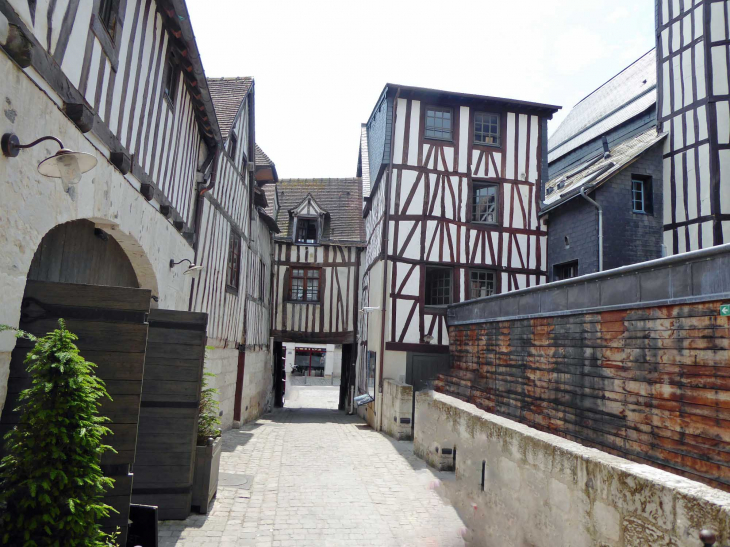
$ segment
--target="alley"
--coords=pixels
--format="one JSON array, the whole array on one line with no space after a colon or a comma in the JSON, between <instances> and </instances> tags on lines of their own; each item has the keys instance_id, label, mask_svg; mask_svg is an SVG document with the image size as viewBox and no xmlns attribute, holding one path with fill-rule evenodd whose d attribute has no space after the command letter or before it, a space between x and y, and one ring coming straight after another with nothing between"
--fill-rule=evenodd
<instances>
[{"instance_id":1,"label":"alley","mask_svg":"<svg viewBox=\"0 0 730 547\"><path fill-rule=\"evenodd\" d=\"M461 535L463 524L452 507L445 503L432 488L440 475L414 456L411 442L397 442L372 430L361 419L336 411L337 387L289 387L286 407L269 414L239 430L225 433L218 494L208 515L192 515L185 521L160 522L160 546L194 546L201 545L238 546L424 546L455 547L464 545Z\"/></svg>"}]
</instances>

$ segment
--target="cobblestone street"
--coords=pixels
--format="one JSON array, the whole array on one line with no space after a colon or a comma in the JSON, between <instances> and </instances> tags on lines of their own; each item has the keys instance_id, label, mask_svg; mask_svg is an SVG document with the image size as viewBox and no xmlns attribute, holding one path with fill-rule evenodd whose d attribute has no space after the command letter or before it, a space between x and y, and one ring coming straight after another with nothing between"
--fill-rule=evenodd
<instances>
[{"instance_id":1,"label":"cobblestone street","mask_svg":"<svg viewBox=\"0 0 730 547\"><path fill-rule=\"evenodd\" d=\"M237 546L424 546L455 547L464 545L461 535L462 522L452 507L445 503L432 488L441 475L412 454L412 443L394 440L371 430L361 419L336 411L338 387L288 387L286 406L240 429L225 432L221 469L221 480L250 478L241 486L219 486L217 496L208 515L192 515L185 521L160 522L160 546L193 546L204 545Z\"/></svg>"}]
</instances>

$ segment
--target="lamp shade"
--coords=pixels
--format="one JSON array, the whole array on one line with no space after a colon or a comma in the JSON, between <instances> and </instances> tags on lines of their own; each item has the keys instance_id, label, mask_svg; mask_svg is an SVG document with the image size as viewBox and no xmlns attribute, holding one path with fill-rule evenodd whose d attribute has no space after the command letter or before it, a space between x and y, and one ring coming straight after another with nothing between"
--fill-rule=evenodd
<instances>
[{"instance_id":1,"label":"lamp shade","mask_svg":"<svg viewBox=\"0 0 730 547\"><path fill-rule=\"evenodd\" d=\"M94 168L97 164L97 158L90 154L80 152L76 152L66 149L61 149L55 155L44 160L38 165L38 172L43 175L49 177L65 179L73 176L76 171L79 175L87 172Z\"/></svg>"}]
</instances>

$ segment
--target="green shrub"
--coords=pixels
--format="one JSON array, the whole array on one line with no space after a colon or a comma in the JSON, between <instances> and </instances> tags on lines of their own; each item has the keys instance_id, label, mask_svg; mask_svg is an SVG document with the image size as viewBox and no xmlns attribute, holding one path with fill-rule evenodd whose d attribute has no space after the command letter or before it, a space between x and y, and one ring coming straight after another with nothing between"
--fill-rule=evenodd
<instances>
[{"instance_id":1,"label":"green shrub","mask_svg":"<svg viewBox=\"0 0 730 547\"><path fill-rule=\"evenodd\" d=\"M112 448L102 443L102 437L111 431L103 424L109 420L98 415L102 398L109 398L104 384L94 373L95 365L84 360L74 342L78 338L67 330L64 321L59 319L59 328L39 339L24 361L32 378L32 386L20 393L19 424L5 435L7 454L0 463L0 540L3 545L31 547L57 546L62 547L76 546L91 547L116 545L116 536L103 533L97 523L99 518L107 516L114 509L102 502L104 491L113 485L112 479L104 477L100 467L100 460L103 453Z\"/></svg>"},{"instance_id":2,"label":"green shrub","mask_svg":"<svg viewBox=\"0 0 730 547\"><path fill-rule=\"evenodd\" d=\"M197 442L198 446L203 446L207 444L207 440L211 437L215 438L221 436L221 430L217 426L221 423L218 416L219 406L215 396L218 392L217 389L209 387L207 378L215 377L215 374L206 372L203 377L201 389L201 397L199 407Z\"/></svg>"}]
</instances>

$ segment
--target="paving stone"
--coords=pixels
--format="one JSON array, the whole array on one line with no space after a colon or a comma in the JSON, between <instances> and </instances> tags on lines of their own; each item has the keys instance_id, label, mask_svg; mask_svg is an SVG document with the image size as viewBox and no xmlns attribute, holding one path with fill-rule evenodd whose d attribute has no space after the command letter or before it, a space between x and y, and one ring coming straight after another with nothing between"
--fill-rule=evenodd
<instances>
[{"instance_id":1,"label":"paving stone","mask_svg":"<svg viewBox=\"0 0 730 547\"><path fill-rule=\"evenodd\" d=\"M412 442L393 440L366 427L361 419L336 411L338 388L287 387L290 392L286 407L266 415L255 422L225 433L220 472L228 485L221 485L207 515L192 515L184 521L165 521L160 523L160 545L167 547L238 546L286 547L291 546L415 546L464 547L459 531L464 525L454 509L428 486L442 475L414 456ZM238 480L236 476L245 476L245 481Z\"/></svg>"}]
</instances>

